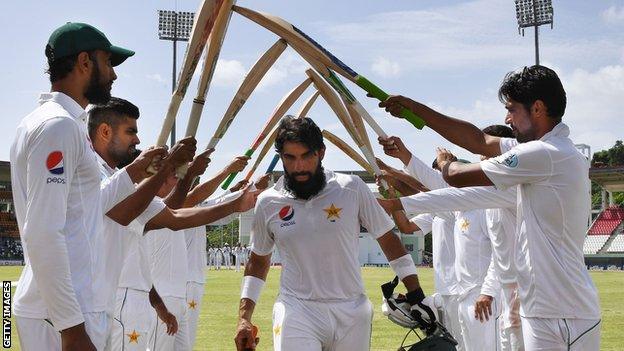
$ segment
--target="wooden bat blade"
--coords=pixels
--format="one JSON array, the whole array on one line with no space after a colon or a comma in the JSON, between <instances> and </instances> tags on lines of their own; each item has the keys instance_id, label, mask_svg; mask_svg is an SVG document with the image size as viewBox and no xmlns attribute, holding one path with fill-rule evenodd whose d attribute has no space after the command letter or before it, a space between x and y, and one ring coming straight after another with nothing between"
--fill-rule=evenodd
<instances>
[{"instance_id":1,"label":"wooden bat blade","mask_svg":"<svg viewBox=\"0 0 624 351\"><path fill-rule=\"evenodd\" d=\"M279 126L275 126L269 137L258 155L255 162L245 178L247 180L251 179L251 177L265 156L273 146L274 143L277 137L278 127ZM286 115L283 119L287 118Z\"/></svg>"},{"instance_id":2,"label":"wooden bat blade","mask_svg":"<svg viewBox=\"0 0 624 351\"><path fill-rule=\"evenodd\" d=\"M213 28L208 38L208 42L201 75L199 80L197 92L192 107L186 131L184 136L195 136L196 134L210 84L213 77L216 65L232 14L231 8L234 4L236 0L225 0L220 8L214 23Z\"/></svg>"},{"instance_id":3,"label":"wooden bat blade","mask_svg":"<svg viewBox=\"0 0 624 351\"><path fill-rule=\"evenodd\" d=\"M204 0L195 15L193 27L180 72L178 77L178 81L165 117L161 131L157 140L157 146L165 146L166 140L170 133L181 102L185 94L212 28L219 9L224 0Z\"/></svg>"},{"instance_id":4,"label":"wooden bat blade","mask_svg":"<svg viewBox=\"0 0 624 351\"><path fill-rule=\"evenodd\" d=\"M207 148L215 148L219 141L224 135L238 113L261 80L287 47L286 40L280 39L267 50L256 62L248 72L244 80L239 87L234 97L230 103L209 143Z\"/></svg>"},{"instance_id":5,"label":"wooden bat blade","mask_svg":"<svg viewBox=\"0 0 624 351\"><path fill-rule=\"evenodd\" d=\"M305 102L295 116L299 118L306 117L309 111L313 105L320 94L318 90L310 96Z\"/></svg>"},{"instance_id":6,"label":"wooden bat blade","mask_svg":"<svg viewBox=\"0 0 624 351\"><path fill-rule=\"evenodd\" d=\"M389 95L365 77L360 75L309 36L299 29L288 22L279 17L265 13L258 12L242 7L235 6L233 10L242 15L273 32L279 36L285 39L298 51L304 51L317 59L341 75L350 80L379 100L383 101L387 99ZM424 121L417 116L411 111L404 109L400 114L418 129L422 129L425 125Z\"/></svg>"},{"instance_id":7,"label":"wooden bat blade","mask_svg":"<svg viewBox=\"0 0 624 351\"><path fill-rule=\"evenodd\" d=\"M357 163L364 169L372 175L374 175L373 170L366 160L361 156L351 147L345 142L337 136L326 130L322 131L323 136L338 148L342 151L354 161Z\"/></svg>"}]
</instances>

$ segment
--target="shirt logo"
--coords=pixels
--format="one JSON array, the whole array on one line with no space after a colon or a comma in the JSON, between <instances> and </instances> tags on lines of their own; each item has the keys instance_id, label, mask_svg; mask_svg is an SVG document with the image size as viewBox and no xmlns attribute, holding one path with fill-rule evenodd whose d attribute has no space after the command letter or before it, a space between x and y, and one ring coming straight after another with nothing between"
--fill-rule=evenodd
<instances>
[{"instance_id":1,"label":"shirt logo","mask_svg":"<svg viewBox=\"0 0 624 351\"><path fill-rule=\"evenodd\" d=\"M342 209L343 208L337 208L333 203L330 205L331 206L322 210L325 211L327 215L327 219L331 222L335 222L335 219L332 218L340 219L340 213Z\"/></svg>"},{"instance_id":2,"label":"shirt logo","mask_svg":"<svg viewBox=\"0 0 624 351\"><path fill-rule=\"evenodd\" d=\"M294 208L290 206L284 206L279 212L279 216L282 221L290 221L294 216Z\"/></svg>"},{"instance_id":3,"label":"shirt logo","mask_svg":"<svg viewBox=\"0 0 624 351\"><path fill-rule=\"evenodd\" d=\"M513 168L517 167L519 162L518 157L516 154L511 154L505 158L501 161L496 160L500 163L503 164L508 167Z\"/></svg>"},{"instance_id":4,"label":"shirt logo","mask_svg":"<svg viewBox=\"0 0 624 351\"><path fill-rule=\"evenodd\" d=\"M64 173L64 168L63 155L61 151L52 151L48 156L46 162L46 167L50 173L57 175L60 175Z\"/></svg>"}]
</instances>

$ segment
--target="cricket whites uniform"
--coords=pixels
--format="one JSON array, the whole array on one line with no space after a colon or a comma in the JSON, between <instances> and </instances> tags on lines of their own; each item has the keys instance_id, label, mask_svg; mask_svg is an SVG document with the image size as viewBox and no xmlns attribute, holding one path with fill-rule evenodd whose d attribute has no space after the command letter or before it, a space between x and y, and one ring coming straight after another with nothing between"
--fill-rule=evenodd
<instances>
[{"instance_id":1,"label":"cricket whites uniform","mask_svg":"<svg viewBox=\"0 0 624 351\"><path fill-rule=\"evenodd\" d=\"M488 231L492 245L496 274L502 286L501 297L501 315L499 336L502 350L522 350L522 330L518 315L519 303L517 296L516 272L514 266L515 257L517 254L515 228L516 224L516 205L517 193L515 188L510 188L506 190L498 190L493 187L468 187L464 188L448 188L438 189L400 199L406 210L416 213L426 213L432 211L440 211L444 209L458 211L464 211L476 209L486 209L486 218Z\"/></svg>"},{"instance_id":2,"label":"cricket whites uniform","mask_svg":"<svg viewBox=\"0 0 624 351\"><path fill-rule=\"evenodd\" d=\"M120 171L101 184L97 159L88 136L85 110L68 96L59 92L41 94L40 106L22 120L17 130L16 137L11 149L11 175L16 214L24 250L26 264L15 293L14 311L22 350L61 350L60 331L84 322L87 333L98 350L104 349L107 332L106 304L97 291L101 261L102 249L102 214L134 190L134 185L125 170Z\"/></svg>"},{"instance_id":3,"label":"cricket whites uniform","mask_svg":"<svg viewBox=\"0 0 624 351\"><path fill-rule=\"evenodd\" d=\"M413 217L410 221L414 223L421 229L423 233L432 232L432 248L433 260L435 293L440 297L434 300L441 322L458 342L458 350L462 350L463 341L461 333L461 327L459 323L458 308L458 284L455 269L455 258L454 229L455 217L449 212L435 213L437 214L424 213Z\"/></svg>"},{"instance_id":4,"label":"cricket whites uniform","mask_svg":"<svg viewBox=\"0 0 624 351\"><path fill-rule=\"evenodd\" d=\"M251 251L257 255L266 256L277 246L281 257L282 267L279 296L273 309L273 337L275 350L318 350L355 351L369 349L372 317L372 305L365 295L358 258L360 224L367 228L370 235L376 239L391 230L394 225L363 181L357 177L325 171L327 184L321 192L309 200L297 199L285 189L283 177L271 188L261 193L256 203L254 220L251 233Z\"/></svg>"},{"instance_id":5,"label":"cricket whites uniform","mask_svg":"<svg viewBox=\"0 0 624 351\"><path fill-rule=\"evenodd\" d=\"M206 253L206 245L207 241L206 234L206 226L185 229L184 234L186 239L186 243L188 263L188 273L186 289L186 299L188 311L188 321L189 343L192 348L195 343L196 333L201 304L204 293L204 286L206 281L205 274L205 268L207 264Z\"/></svg>"},{"instance_id":6,"label":"cricket whites uniform","mask_svg":"<svg viewBox=\"0 0 624 351\"><path fill-rule=\"evenodd\" d=\"M150 242L152 258L151 267L154 288L157 290L169 312L175 316L178 324L177 334L171 335L166 334L166 324L159 319L156 320L156 327L150 349L154 351L174 350L178 351L191 349L189 342L188 317L188 307L186 297L188 269L186 242L184 231L174 231L164 228L148 232L146 236Z\"/></svg>"},{"instance_id":7,"label":"cricket whites uniform","mask_svg":"<svg viewBox=\"0 0 624 351\"><path fill-rule=\"evenodd\" d=\"M500 141L502 156L481 162L481 168L498 189L516 187L518 192L517 207L517 244L516 267L524 343L527 350L600 350L600 312L597 291L585 267L582 249L587 226L586 220L590 205L590 183L588 177L588 161L576 149L569 137L569 128L563 123L559 123L539 140L518 144L516 140L504 138Z\"/></svg>"}]
</instances>

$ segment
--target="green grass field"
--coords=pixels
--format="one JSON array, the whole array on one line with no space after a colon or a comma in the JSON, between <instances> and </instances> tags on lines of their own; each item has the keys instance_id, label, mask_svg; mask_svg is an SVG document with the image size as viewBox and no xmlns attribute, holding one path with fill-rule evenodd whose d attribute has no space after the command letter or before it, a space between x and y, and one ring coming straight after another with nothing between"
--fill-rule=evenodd
<instances>
[{"instance_id":1,"label":"green grass field","mask_svg":"<svg viewBox=\"0 0 624 351\"><path fill-rule=\"evenodd\" d=\"M208 271L208 281L206 285L206 293L201 306L201 314L195 350L232 350L234 331L236 326L240 284L242 273L222 270L222 271ZM591 272L592 277L599 290L602 310L602 341L601 350L622 350L622 339L624 335L624 272ZM405 334L405 330L389 322L380 312L381 292L379 286L394 276L389 268L363 268L363 274L368 296L375 306L375 314L373 322L372 350L396 350ZM268 280L254 315L254 323L259 326L261 341L257 350L272 350L271 316L272 306L278 290L280 269L271 269ZM433 286L432 269L419 268L419 274L425 293L431 293ZM21 271L21 267L0 267L1 280L17 280ZM13 325L13 350L20 350L14 322Z\"/></svg>"}]
</instances>

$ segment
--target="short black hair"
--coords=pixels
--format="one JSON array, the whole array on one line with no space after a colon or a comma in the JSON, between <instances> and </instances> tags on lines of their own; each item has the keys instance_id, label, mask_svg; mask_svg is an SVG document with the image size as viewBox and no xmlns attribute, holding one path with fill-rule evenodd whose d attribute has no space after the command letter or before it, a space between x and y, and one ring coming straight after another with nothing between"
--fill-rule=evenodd
<instances>
[{"instance_id":1,"label":"short black hair","mask_svg":"<svg viewBox=\"0 0 624 351\"><path fill-rule=\"evenodd\" d=\"M488 135L492 136L508 138L515 138L513 131L510 127L503 125L491 125L481 130L483 131L482 132Z\"/></svg>"},{"instance_id":2,"label":"short black hair","mask_svg":"<svg viewBox=\"0 0 624 351\"><path fill-rule=\"evenodd\" d=\"M278 153L282 153L285 142L298 142L303 144L313 151L317 151L325 149L322 132L312 119L305 117L299 118L295 118L291 116L286 116L290 118L283 118L278 127L277 136L275 142L275 148Z\"/></svg>"},{"instance_id":3,"label":"short black hair","mask_svg":"<svg viewBox=\"0 0 624 351\"><path fill-rule=\"evenodd\" d=\"M509 72L505 77L498 93L499 100L503 103L513 100L522 104L528 111L535 101L541 100L546 107L548 116L556 121L560 121L564 114L567 102L566 93L560 80L556 73L552 69L539 65L534 65L519 71Z\"/></svg>"},{"instance_id":4,"label":"short black hair","mask_svg":"<svg viewBox=\"0 0 624 351\"><path fill-rule=\"evenodd\" d=\"M52 52L53 50L48 44L45 51L48 63L48 68L45 73L49 74L49 78L51 83L58 81L66 77L74 68L76 64L79 53L71 55L58 58L54 58ZM90 58L93 62L97 64L96 54L95 50L87 52Z\"/></svg>"},{"instance_id":5,"label":"short black hair","mask_svg":"<svg viewBox=\"0 0 624 351\"><path fill-rule=\"evenodd\" d=\"M127 117L134 119L139 119L140 114L138 107L127 100L116 97L112 97L107 103L94 105L88 112L89 117L88 122L88 130L91 140L94 140L97 129L103 123L107 124L114 128Z\"/></svg>"}]
</instances>

